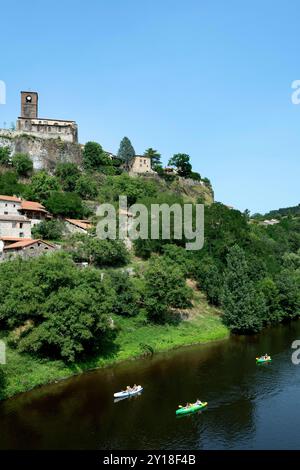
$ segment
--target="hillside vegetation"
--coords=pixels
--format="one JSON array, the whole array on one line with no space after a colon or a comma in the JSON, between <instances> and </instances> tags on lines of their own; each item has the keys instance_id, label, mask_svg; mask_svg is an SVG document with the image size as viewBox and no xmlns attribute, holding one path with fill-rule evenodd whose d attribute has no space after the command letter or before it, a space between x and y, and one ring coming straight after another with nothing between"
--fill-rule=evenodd
<instances>
[{"instance_id":1,"label":"hillside vegetation","mask_svg":"<svg viewBox=\"0 0 300 470\"><path fill-rule=\"evenodd\" d=\"M170 161L177 169L176 175L165 174L159 164L159 154L153 149L146 150L155 163L158 175L143 177L132 177L122 171L122 160L111 160L97 143L87 143L83 155L83 168L71 163L60 163L52 174L45 171L33 172L25 155L2 164L7 169L0 176L0 193L21 195L26 198L42 202L55 217L50 221L41 223L35 230L35 236L58 240L62 249L57 253L26 261L19 259L0 263L0 290L6 294L0 299L0 323L2 334L8 348L8 365L0 369L0 396L5 397L33 386L88 369L139 356L146 356L181 345L226 338L230 332L237 334L256 334L269 325L297 318L300 314L300 218L285 217L276 225L266 227L250 222L248 212L242 213L214 201L210 181L193 172L187 154L176 154ZM95 208L99 203L110 202L117 206L119 195L126 195L129 204L142 203L147 207L162 203L183 205L187 202L193 205L198 202L205 203L204 248L197 251L186 251L186 239L176 239L172 225L170 240L163 239L161 227L158 239L136 239L130 253L121 240L100 240L95 235L95 226L86 234L64 235L61 225L63 217L87 217L96 224ZM124 138L119 153L120 157L129 158L134 149ZM89 265L85 268L77 267L83 262Z\"/></svg>"}]
</instances>

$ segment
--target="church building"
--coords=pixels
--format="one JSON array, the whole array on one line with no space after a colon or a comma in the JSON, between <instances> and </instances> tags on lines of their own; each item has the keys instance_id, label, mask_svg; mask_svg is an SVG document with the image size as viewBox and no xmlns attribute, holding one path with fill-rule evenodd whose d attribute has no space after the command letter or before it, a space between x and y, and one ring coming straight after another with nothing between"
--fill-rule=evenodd
<instances>
[{"instance_id":1,"label":"church building","mask_svg":"<svg viewBox=\"0 0 300 470\"><path fill-rule=\"evenodd\" d=\"M78 130L76 122L67 120L43 118L38 117L38 92L33 92L21 91L21 116L18 118L16 130L31 134L38 137L45 138L51 138L56 139L60 137L64 141L78 143Z\"/></svg>"}]
</instances>

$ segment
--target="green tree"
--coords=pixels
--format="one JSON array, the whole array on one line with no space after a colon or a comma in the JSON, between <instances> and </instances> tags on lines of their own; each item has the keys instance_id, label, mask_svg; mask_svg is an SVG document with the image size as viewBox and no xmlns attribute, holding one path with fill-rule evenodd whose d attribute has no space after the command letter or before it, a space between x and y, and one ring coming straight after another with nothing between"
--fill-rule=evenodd
<instances>
[{"instance_id":1,"label":"green tree","mask_svg":"<svg viewBox=\"0 0 300 470\"><path fill-rule=\"evenodd\" d=\"M96 293L94 286L92 288L87 285L77 286L74 288L62 288L57 292L52 294L44 303L44 316L45 320L21 340L18 347L20 351L39 353L52 357L60 357L68 362L73 362L86 351L92 352L96 345L99 347L109 329L109 318L108 314L111 312L113 303L113 290L104 283L100 283L93 279L99 290Z\"/></svg>"},{"instance_id":2,"label":"green tree","mask_svg":"<svg viewBox=\"0 0 300 470\"><path fill-rule=\"evenodd\" d=\"M61 188L58 180L56 177L49 175L46 171L42 170L34 174L31 179L31 182L26 191L24 195L25 197L37 200L43 203L48 199L52 191L57 191Z\"/></svg>"},{"instance_id":3,"label":"green tree","mask_svg":"<svg viewBox=\"0 0 300 470\"><path fill-rule=\"evenodd\" d=\"M5 166L9 164L10 162L10 148L6 146L7 147L0 147L0 164Z\"/></svg>"},{"instance_id":4,"label":"green tree","mask_svg":"<svg viewBox=\"0 0 300 470\"><path fill-rule=\"evenodd\" d=\"M186 154L184 154L178 153L180 154L176 154L169 160L168 165L177 167L178 175L184 178L188 178L191 177L192 171L192 166L190 162L190 156Z\"/></svg>"},{"instance_id":5,"label":"green tree","mask_svg":"<svg viewBox=\"0 0 300 470\"><path fill-rule=\"evenodd\" d=\"M8 171L0 175L0 194L10 195L11 196L16 195L20 195L24 189L24 185L21 185L18 181L18 177L16 173L11 171Z\"/></svg>"},{"instance_id":6,"label":"green tree","mask_svg":"<svg viewBox=\"0 0 300 470\"><path fill-rule=\"evenodd\" d=\"M265 322L267 324L275 324L280 322L284 316L284 312L280 304L280 294L279 289L275 281L271 277L267 277L259 281L257 288L262 292L264 297L266 305L267 311Z\"/></svg>"},{"instance_id":7,"label":"green tree","mask_svg":"<svg viewBox=\"0 0 300 470\"><path fill-rule=\"evenodd\" d=\"M124 266L129 260L129 254L123 242L119 240L111 240L107 239L103 240L84 234L75 234L67 239L64 244L64 249L71 254L72 258L77 262L88 262L98 267L113 266Z\"/></svg>"},{"instance_id":8,"label":"green tree","mask_svg":"<svg viewBox=\"0 0 300 470\"><path fill-rule=\"evenodd\" d=\"M121 142L120 145L117 156L118 156L118 158L126 162L127 164L135 155L135 151L130 141L127 137L124 137Z\"/></svg>"},{"instance_id":9,"label":"green tree","mask_svg":"<svg viewBox=\"0 0 300 470\"><path fill-rule=\"evenodd\" d=\"M100 197L101 202L111 202L118 201L121 194L127 196L129 205L133 204L138 201L145 197L149 197L153 196L157 194L157 187L154 182L150 181L146 181L140 178L136 177L130 177L128 174L124 173L118 176L112 177L108 177L104 183L99 189Z\"/></svg>"},{"instance_id":10,"label":"green tree","mask_svg":"<svg viewBox=\"0 0 300 470\"><path fill-rule=\"evenodd\" d=\"M102 147L99 143L93 142L87 142L84 147L83 154L83 164L86 170L100 170L101 166L110 165L111 161Z\"/></svg>"},{"instance_id":11,"label":"green tree","mask_svg":"<svg viewBox=\"0 0 300 470\"><path fill-rule=\"evenodd\" d=\"M266 317L266 307L264 298L261 292L256 289L254 283L249 279L248 272L248 268L244 252L238 245L234 245L229 251L227 259L227 268L225 272L224 283L224 288L222 300L222 305L224 313L223 318L226 325L235 333L253 333L258 332L262 329L264 321Z\"/></svg>"},{"instance_id":12,"label":"green tree","mask_svg":"<svg viewBox=\"0 0 300 470\"><path fill-rule=\"evenodd\" d=\"M78 194L69 192L65 193L57 191L52 191L49 197L45 202L45 206L48 211L55 215L59 216L75 218L83 218L85 215L85 209L83 206L82 201Z\"/></svg>"},{"instance_id":13,"label":"green tree","mask_svg":"<svg viewBox=\"0 0 300 470\"><path fill-rule=\"evenodd\" d=\"M31 174L33 170L33 163L30 157L26 154L20 153L16 153L12 158L12 164L16 171L19 176L27 176Z\"/></svg>"},{"instance_id":14,"label":"green tree","mask_svg":"<svg viewBox=\"0 0 300 470\"><path fill-rule=\"evenodd\" d=\"M6 294L0 304L0 324L11 331L9 342L21 352L36 353L40 356L51 358L61 358L72 363L84 353L89 354L97 348L104 348L111 335L110 318L115 299L115 292L111 284L110 278L106 275L103 280L96 269L88 268L80 271L64 253L56 253L51 255L28 260L17 259L0 265L0 290L6 288ZM20 334L14 329L19 326L23 326Z\"/></svg>"},{"instance_id":15,"label":"green tree","mask_svg":"<svg viewBox=\"0 0 300 470\"><path fill-rule=\"evenodd\" d=\"M284 313L284 317L288 319L292 319L297 318L300 314L300 270L283 269L276 278L276 284L279 291L279 301L280 307Z\"/></svg>"},{"instance_id":16,"label":"green tree","mask_svg":"<svg viewBox=\"0 0 300 470\"><path fill-rule=\"evenodd\" d=\"M211 304L218 306L220 305L222 296L223 278L219 268L217 264L213 258L208 256L204 256L199 262L195 271L195 277L198 283L200 289L205 292L208 300Z\"/></svg>"},{"instance_id":17,"label":"green tree","mask_svg":"<svg viewBox=\"0 0 300 470\"><path fill-rule=\"evenodd\" d=\"M135 316L139 313L139 309L140 295L128 273L119 271L112 271L110 275L114 289L116 293L115 300L113 307L113 310L116 314L130 317Z\"/></svg>"},{"instance_id":18,"label":"green tree","mask_svg":"<svg viewBox=\"0 0 300 470\"><path fill-rule=\"evenodd\" d=\"M192 291L188 288L182 271L173 263L168 262L163 259L155 258L150 261L149 267L145 273L145 297L144 302L148 318L154 322L161 323L172 319L172 310L186 308L191 305Z\"/></svg>"},{"instance_id":19,"label":"green tree","mask_svg":"<svg viewBox=\"0 0 300 470\"><path fill-rule=\"evenodd\" d=\"M89 175L84 174L78 178L77 183L76 181L75 191L81 198L86 199L94 199L97 197L98 193L98 187L96 181Z\"/></svg>"},{"instance_id":20,"label":"green tree","mask_svg":"<svg viewBox=\"0 0 300 470\"><path fill-rule=\"evenodd\" d=\"M58 179L60 183L62 188L64 191L73 192L75 189L78 180L80 176L80 171L77 165L73 163L68 162L64 162L58 164L55 169L55 175Z\"/></svg>"},{"instance_id":21,"label":"green tree","mask_svg":"<svg viewBox=\"0 0 300 470\"><path fill-rule=\"evenodd\" d=\"M45 220L36 225L32 228L32 234L35 239L54 240L59 240L62 238L64 230L64 223L58 220L52 219L50 220Z\"/></svg>"},{"instance_id":22,"label":"green tree","mask_svg":"<svg viewBox=\"0 0 300 470\"><path fill-rule=\"evenodd\" d=\"M201 181L201 175L197 172L193 172L193 170L190 174L190 176L189 176L192 180L197 181Z\"/></svg>"},{"instance_id":23,"label":"green tree","mask_svg":"<svg viewBox=\"0 0 300 470\"><path fill-rule=\"evenodd\" d=\"M144 153L144 156L151 158L151 165L152 169L156 170L157 168L162 166L161 159L161 154L157 152L158 151L154 149L150 147L151 148L146 149Z\"/></svg>"}]
</instances>

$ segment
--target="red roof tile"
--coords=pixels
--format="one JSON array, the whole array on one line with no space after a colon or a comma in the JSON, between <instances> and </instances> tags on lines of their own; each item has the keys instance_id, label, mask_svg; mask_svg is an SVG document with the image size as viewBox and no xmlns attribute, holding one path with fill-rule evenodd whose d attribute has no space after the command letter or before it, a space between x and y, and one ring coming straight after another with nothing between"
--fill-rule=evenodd
<instances>
[{"instance_id":1,"label":"red roof tile","mask_svg":"<svg viewBox=\"0 0 300 470\"><path fill-rule=\"evenodd\" d=\"M0 200L15 202L21 202L21 199L15 196L0 195Z\"/></svg>"},{"instance_id":2,"label":"red roof tile","mask_svg":"<svg viewBox=\"0 0 300 470\"><path fill-rule=\"evenodd\" d=\"M43 243L49 246L54 248L54 245L43 240L39 239L33 240L35 239L22 239L22 241L19 241L8 246L3 249L5 250L23 248L29 246L38 242Z\"/></svg>"},{"instance_id":3,"label":"red roof tile","mask_svg":"<svg viewBox=\"0 0 300 470\"><path fill-rule=\"evenodd\" d=\"M85 230L88 230L93 225L88 220L70 219L65 219L65 220L73 225L74 225Z\"/></svg>"}]
</instances>

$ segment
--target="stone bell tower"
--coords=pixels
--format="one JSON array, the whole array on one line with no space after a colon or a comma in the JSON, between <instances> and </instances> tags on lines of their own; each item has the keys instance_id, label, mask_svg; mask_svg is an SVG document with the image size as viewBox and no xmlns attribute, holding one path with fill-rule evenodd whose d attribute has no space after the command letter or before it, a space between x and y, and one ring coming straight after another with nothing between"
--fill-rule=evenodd
<instances>
[{"instance_id":1,"label":"stone bell tower","mask_svg":"<svg viewBox=\"0 0 300 470\"><path fill-rule=\"evenodd\" d=\"M36 119L38 116L38 93L36 92L30 92L22 91L21 94L21 117L23 118Z\"/></svg>"}]
</instances>

